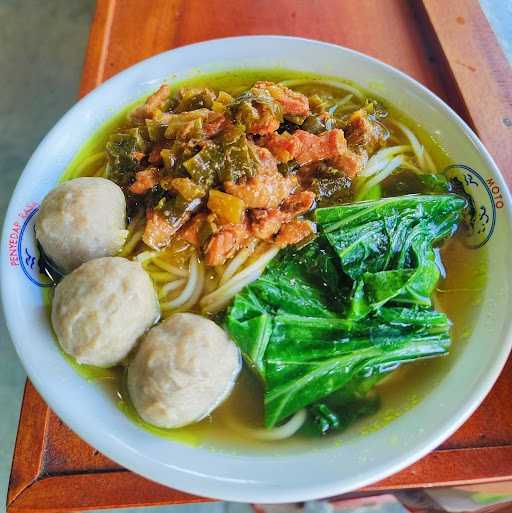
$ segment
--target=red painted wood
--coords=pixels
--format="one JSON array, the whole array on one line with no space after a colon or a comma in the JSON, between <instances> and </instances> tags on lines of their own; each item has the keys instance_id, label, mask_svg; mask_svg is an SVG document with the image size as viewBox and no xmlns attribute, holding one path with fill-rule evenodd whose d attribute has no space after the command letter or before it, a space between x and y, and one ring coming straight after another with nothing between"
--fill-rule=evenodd
<instances>
[{"instance_id":1,"label":"red painted wood","mask_svg":"<svg viewBox=\"0 0 512 513\"><path fill-rule=\"evenodd\" d=\"M478 0L459 0L446 2L442 0L423 0L420 10L425 17L437 55L445 72L445 82L463 105L469 122L474 128L504 174L508 182L512 184L512 70L510 64L502 51L490 26L480 7Z\"/></svg>"}]
</instances>

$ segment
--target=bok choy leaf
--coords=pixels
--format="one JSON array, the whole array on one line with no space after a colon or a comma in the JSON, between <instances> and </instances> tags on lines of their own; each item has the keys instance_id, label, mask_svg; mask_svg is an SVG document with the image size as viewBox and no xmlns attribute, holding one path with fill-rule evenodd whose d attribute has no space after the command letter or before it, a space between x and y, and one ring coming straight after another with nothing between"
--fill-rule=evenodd
<instances>
[{"instance_id":1,"label":"bok choy leaf","mask_svg":"<svg viewBox=\"0 0 512 513\"><path fill-rule=\"evenodd\" d=\"M446 354L450 344L450 323L445 314L431 309L431 294L439 277L433 245L453 233L458 224L465 201L456 195L439 195L390 198L316 210L316 218L323 231L316 240L299 250L290 248L281 252L270 264L263 275L236 296L226 318L226 327L241 350L247 362L264 383L265 426L272 427L304 407L321 432L343 428L361 416L375 411L378 401L370 391L386 372L404 362Z\"/></svg>"}]
</instances>

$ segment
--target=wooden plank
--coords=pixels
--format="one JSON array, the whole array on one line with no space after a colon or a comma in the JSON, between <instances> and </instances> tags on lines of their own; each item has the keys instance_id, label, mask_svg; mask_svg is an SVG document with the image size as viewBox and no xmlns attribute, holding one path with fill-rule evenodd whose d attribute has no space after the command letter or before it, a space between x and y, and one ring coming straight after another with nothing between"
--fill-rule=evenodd
<instances>
[{"instance_id":1,"label":"wooden plank","mask_svg":"<svg viewBox=\"0 0 512 513\"><path fill-rule=\"evenodd\" d=\"M203 0L116 0L100 0L91 32L81 91L84 94L121 70L143 59L172 48L209 39L241 35L276 34L308 37L349 47L378 58L408 73L441 96L444 92L435 65L427 55L407 2L400 0L367 0L351 1L313 0L280 0L278 4L273 0L209 0L206 15Z\"/></svg>"},{"instance_id":2,"label":"wooden plank","mask_svg":"<svg viewBox=\"0 0 512 513\"><path fill-rule=\"evenodd\" d=\"M50 413L49 408L36 391L31 382L27 381L24 392L18 430L13 457L13 461L7 495L7 504L11 503L38 479L42 471L45 453L45 444L47 432L47 424Z\"/></svg>"},{"instance_id":3,"label":"wooden plank","mask_svg":"<svg viewBox=\"0 0 512 513\"><path fill-rule=\"evenodd\" d=\"M421 0L418 7L427 20L426 33L430 36L436 53L442 64L445 72L445 83L450 83L463 103L469 122L474 128L504 174L509 184L512 183L512 69L501 48L477 0Z\"/></svg>"},{"instance_id":4,"label":"wooden plank","mask_svg":"<svg viewBox=\"0 0 512 513\"><path fill-rule=\"evenodd\" d=\"M68 512L72 510L86 510L118 507L149 506L204 502L208 500L194 496L156 484L128 471L122 471L113 473L102 473L67 475L45 477L32 484L25 492L9 505L8 513L53 513Z\"/></svg>"},{"instance_id":5,"label":"wooden plank","mask_svg":"<svg viewBox=\"0 0 512 513\"><path fill-rule=\"evenodd\" d=\"M45 450L45 463L44 467L45 473L52 475L66 474L76 472L76 469L81 469L85 472L112 472L123 468L117 464L76 436L52 411L48 418L47 429L48 435Z\"/></svg>"},{"instance_id":6,"label":"wooden plank","mask_svg":"<svg viewBox=\"0 0 512 513\"><path fill-rule=\"evenodd\" d=\"M79 97L83 96L103 82L105 74L105 66L107 59L110 41L111 31L116 4L116 0L97 0L96 7L89 36L81 82L79 92Z\"/></svg>"},{"instance_id":7,"label":"wooden plank","mask_svg":"<svg viewBox=\"0 0 512 513\"><path fill-rule=\"evenodd\" d=\"M125 470L121 471L44 477L33 484L9 506L9 513L22 513L65 512L70 508L83 510L112 507L148 506L197 502L203 502L211 500L180 492L152 482ZM445 451L436 451L418 462L415 466L394 475L385 480L362 489L354 495L364 495L399 489L425 488L436 486L441 482L446 486L492 482L510 479L510 465L507 461L512 461L512 446L506 449L497 448ZM436 482L431 481L432 475L436 475Z\"/></svg>"},{"instance_id":8,"label":"wooden plank","mask_svg":"<svg viewBox=\"0 0 512 513\"><path fill-rule=\"evenodd\" d=\"M396 474L360 490L373 492L400 489L423 488L492 482L510 480L512 475L512 446L499 446L497 447L456 449L452 450L438 450L434 451L411 466Z\"/></svg>"}]
</instances>

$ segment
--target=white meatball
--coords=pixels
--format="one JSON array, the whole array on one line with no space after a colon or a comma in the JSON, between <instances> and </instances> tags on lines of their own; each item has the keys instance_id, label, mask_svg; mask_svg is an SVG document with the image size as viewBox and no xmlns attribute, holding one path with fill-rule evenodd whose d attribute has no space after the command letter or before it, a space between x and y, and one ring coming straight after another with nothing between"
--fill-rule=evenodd
<instances>
[{"instance_id":1,"label":"white meatball","mask_svg":"<svg viewBox=\"0 0 512 513\"><path fill-rule=\"evenodd\" d=\"M64 182L53 190L43 199L36 221L36 236L48 257L64 272L71 271L83 263L92 259L116 254L122 246L127 234L125 228L126 204L123 192L115 183L107 179L96 177L83 177Z\"/></svg>"},{"instance_id":2,"label":"white meatball","mask_svg":"<svg viewBox=\"0 0 512 513\"><path fill-rule=\"evenodd\" d=\"M65 352L76 358L79 363L103 367L108 367L118 364L132 349L140 336L158 320L160 311L157 297L150 278L139 264L120 257L103 257L83 264L64 278L56 287L52 307L52 323L59 342Z\"/></svg>"},{"instance_id":3,"label":"white meatball","mask_svg":"<svg viewBox=\"0 0 512 513\"><path fill-rule=\"evenodd\" d=\"M139 415L146 421L157 426L167 428L177 428L200 420L206 416L228 396L232 389L241 367L241 359L239 350L223 330L212 321L198 315L186 313L173 314L161 324L151 329L141 342L136 355L129 367L127 381L130 397Z\"/></svg>"}]
</instances>

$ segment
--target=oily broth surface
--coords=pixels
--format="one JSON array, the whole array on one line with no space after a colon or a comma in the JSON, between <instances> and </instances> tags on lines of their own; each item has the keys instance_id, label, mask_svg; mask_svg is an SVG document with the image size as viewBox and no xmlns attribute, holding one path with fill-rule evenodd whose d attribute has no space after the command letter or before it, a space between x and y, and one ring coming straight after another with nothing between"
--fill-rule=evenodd
<instances>
[{"instance_id":1,"label":"oily broth surface","mask_svg":"<svg viewBox=\"0 0 512 513\"><path fill-rule=\"evenodd\" d=\"M478 316L480 296L485 283L487 271L487 257L484 249L472 250L465 247L462 234L458 234L441 248L440 253L446 276L439 282L436 295L436 305L447 314L453 323L452 332L452 347L449 356L405 365L377 387L381 400L381 409L374 415L359 421L346 432L321 438L304 429L289 440L274 442L263 442L249 439L246 433L235 426L261 427L263 416L263 399L261 386L248 369L244 368L232 394L212 415L200 422L184 428L170 430L158 428L145 423L137 414L130 401L125 386L125 369L122 365L111 369L101 369L77 364L70 356L65 358L87 379L98 383L128 417L147 431L164 438L196 446L200 445L222 450L287 451L299 446L306 440L313 446L321 447L332 442L333 438L340 443L353 437L370 433L381 428L414 406L439 382L455 361L457 353L462 350ZM321 79L326 77L285 70L245 70L198 76L172 85L173 90L183 87L204 86L237 94L251 86L256 80ZM112 118L87 141L61 177L62 181L81 176L94 176L105 163L101 159L84 166L87 159L103 150L109 134L126 125L126 115L136 104L132 104ZM395 138L394 144L407 144L405 137L394 128L389 119L400 120L412 129L430 153L439 170L451 163L444 150L416 123L384 102L385 109L391 114L383 122ZM328 86L297 86L301 92L310 93L312 88L342 99L347 93ZM136 248L130 257L141 251ZM51 293L46 299L51 305Z\"/></svg>"}]
</instances>

